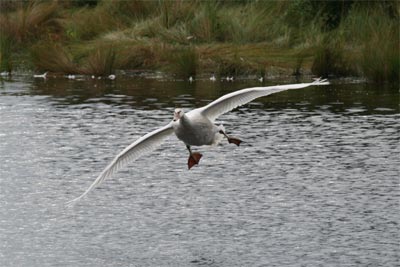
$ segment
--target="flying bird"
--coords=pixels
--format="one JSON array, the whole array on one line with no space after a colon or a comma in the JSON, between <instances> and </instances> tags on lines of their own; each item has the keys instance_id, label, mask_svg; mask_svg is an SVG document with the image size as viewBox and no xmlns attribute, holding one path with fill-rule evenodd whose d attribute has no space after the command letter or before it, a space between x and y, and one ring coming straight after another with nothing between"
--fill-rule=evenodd
<instances>
[{"instance_id":1,"label":"flying bird","mask_svg":"<svg viewBox=\"0 0 400 267\"><path fill-rule=\"evenodd\" d=\"M186 112L182 109L178 108L174 110L173 120L166 125L143 136L131 144L116 156L83 194L68 203L71 204L81 199L86 195L94 188L129 162L135 160L147 152L153 151L157 147L169 136L174 133L179 140L183 141L189 153L188 164L188 169L190 169L195 165L199 164L202 154L198 152L192 152L191 146L216 145L225 137L230 143L240 146L241 140L228 135L222 125L216 125L215 120L221 115L237 107L245 104L257 98L283 91L294 89L299 89L311 86L326 85L330 83L325 79L316 79L314 82L263 87L256 87L239 90L225 95L219 98L205 106Z\"/></svg>"}]
</instances>

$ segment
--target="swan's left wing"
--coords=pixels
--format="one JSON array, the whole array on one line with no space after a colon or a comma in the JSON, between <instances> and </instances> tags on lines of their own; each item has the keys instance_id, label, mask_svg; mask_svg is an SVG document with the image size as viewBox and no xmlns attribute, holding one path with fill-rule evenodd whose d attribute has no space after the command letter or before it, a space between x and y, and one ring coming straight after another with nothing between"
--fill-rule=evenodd
<instances>
[{"instance_id":1,"label":"swan's left wing","mask_svg":"<svg viewBox=\"0 0 400 267\"><path fill-rule=\"evenodd\" d=\"M197 109L199 111L205 116L209 118L212 122L219 116L237 107L245 104L257 98L269 95L275 93L287 90L294 89L299 89L314 85L326 85L330 83L325 79L318 79L311 83L306 83L283 85L264 87L256 87L252 88L244 89L227 94L221 97L207 105L201 108Z\"/></svg>"},{"instance_id":2,"label":"swan's left wing","mask_svg":"<svg viewBox=\"0 0 400 267\"><path fill-rule=\"evenodd\" d=\"M111 163L107 166L90 186L82 195L67 203L68 204L72 204L78 201L88 194L91 190L113 174L114 173L129 162L133 161L147 152L153 151L156 147L160 145L166 137L170 135L173 131L172 123L170 123L163 127L149 133L143 136L133 143L127 147L119 154L115 157Z\"/></svg>"}]
</instances>

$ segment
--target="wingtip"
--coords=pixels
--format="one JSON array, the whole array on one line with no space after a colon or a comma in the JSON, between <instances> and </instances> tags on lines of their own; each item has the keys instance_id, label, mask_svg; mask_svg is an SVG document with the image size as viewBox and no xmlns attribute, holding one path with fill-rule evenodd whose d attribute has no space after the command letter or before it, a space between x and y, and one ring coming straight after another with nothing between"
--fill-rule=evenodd
<instances>
[{"instance_id":1,"label":"wingtip","mask_svg":"<svg viewBox=\"0 0 400 267\"><path fill-rule=\"evenodd\" d=\"M84 194L80 196L65 203L66 208L67 207L71 207L73 206L82 199L85 195L86 194Z\"/></svg>"},{"instance_id":2,"label":"wingtip","mask_svg":"<svg viewBox=\"0 0 400 267\"><path fill-rule=\"evenodd\" d=\"M67 207L71 207L75 205L80 199L79 197L77 198L76 198L65 203L66 208Z\"/></svg>"}]
</instances>

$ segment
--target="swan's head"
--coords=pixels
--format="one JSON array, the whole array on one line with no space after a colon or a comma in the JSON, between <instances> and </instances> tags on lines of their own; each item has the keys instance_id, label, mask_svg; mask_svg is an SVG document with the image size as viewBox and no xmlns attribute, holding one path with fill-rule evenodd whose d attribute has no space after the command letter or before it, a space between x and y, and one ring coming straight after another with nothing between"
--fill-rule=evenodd
<instances>
[{"instance_id":1,"label":"swan's head","mask_svg":"<svg viewBox=\"0 0 400 267\"><path fill-rule=\"evenodd\" d=\"M173 121L177 121L178 120L184 115L184 111L182 109L178 108L177 107L174 111L174 116Z\"/></svg>"}]
</instances>

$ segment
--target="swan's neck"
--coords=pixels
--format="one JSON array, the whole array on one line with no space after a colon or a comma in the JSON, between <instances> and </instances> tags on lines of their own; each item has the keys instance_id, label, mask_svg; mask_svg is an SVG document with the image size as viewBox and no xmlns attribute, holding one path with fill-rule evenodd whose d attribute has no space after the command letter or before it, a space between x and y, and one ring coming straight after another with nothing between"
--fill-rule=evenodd
<instances>
[{"instance_id":1,"label":"swan's neck","mask_svg":"<svg viewBox=\"0 0 400 267\"><path fill-rule=\"evenodd\" d=\"M181 129L183 128L187 128L190 124L189 118L185 115L187 114L183 114L179 119L180 120L173 121L173 127L176 129L181 128Z\"/></svg>"},{"instance_id":2,"label":"swan's neck","mask_svg":"<svg viewBox=\"0 0 400 267\"><path fill-rule=\"evenodd\" d=\"M183 125L181 126L186 126L190 124L189 118L185 115L187 114L183 114L179 120L179 124Z\"/></svg>"}]
</instances>

